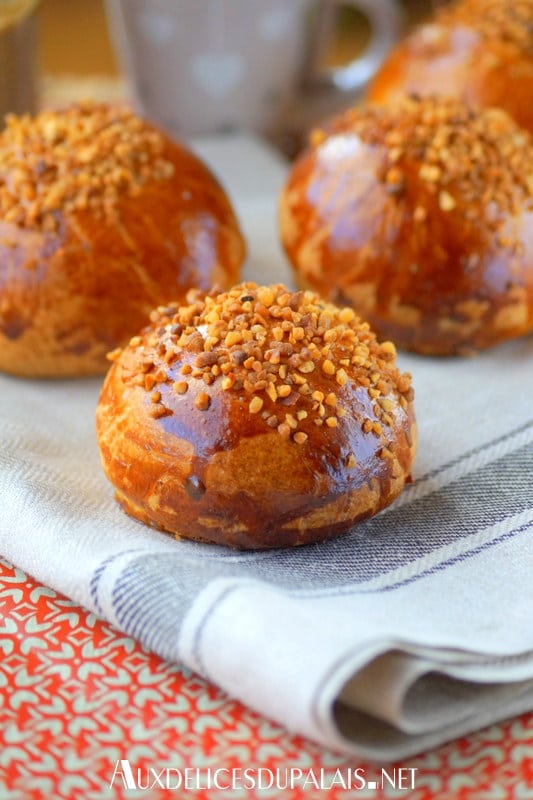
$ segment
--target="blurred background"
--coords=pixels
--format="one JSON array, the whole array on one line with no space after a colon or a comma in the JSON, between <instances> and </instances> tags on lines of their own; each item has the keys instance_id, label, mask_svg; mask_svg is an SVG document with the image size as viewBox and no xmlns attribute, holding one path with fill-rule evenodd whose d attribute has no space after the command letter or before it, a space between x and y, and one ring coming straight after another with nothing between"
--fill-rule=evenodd
<instances>
[{"instance_id":1,"label":"blurred background","mask_svg":"<svg viewBox=\"0 0 533 800\"><path fill-rule=\"evenodd\" d=\"M124 85L120 78L118 63L114 55L107 27L104 0L42 0L38 13L40 29L39 73L42 81L41 92L41 103L67 101L88 93L93 97L113 98L125 93ZM363 49L369 33L366 18L347 8L339 22L335 46L326 56L328 63L335 65L347 61ZM428 15L435 4L428 0L403 0L407 25L411 25Z\"/></svg>"},{"instance_id":2,"label":"blurred background","mask_svg":"<svg viewBox=\"0 0 533 800\"><path fill-rule=\"evenodd\" d=\"M74 75L85 76L98 73L108 76L118 76L118 66L114 56L107 29L103 0L42 0L40 13L41 19L42 41L41 66L45 75L61 75L67 73ZM344 55L343 51L353 55L350 39L355 34L358 43L365 42L365 19L347 9L344 16L344 29L339 32L339 55ZM407 14L408 21L412 23L427 15L435 4L428 0L404 0L403 4ZM360 23L362 30L356 30Z\"/></svg>"},{"instance_id":3,"label":"blurred background","mask_svg":"<svg viewBox=\"0 0 533 800\"><path fill-rule=\"evenodd\" d=\"M122 75L112 44L106 17L105 0L0 0L0 128L5 113L11 111L19 113L45 107L57 107L82 99L90 98L96 101L129 101L132 96ZM364 53L372 37L372 29L366 17L355 9L344 5L335 18L333 33L318 60L318 66L324 70L344 65ZM403 28L407 29L429 15L436 5L440 5L446 0L389 0L400 7L404 19ZM143 8L148 14L158 6L147 1Z\"/></svg>"},{"instance_id":4,"label":"blurred background","mask_svg":"<svg viewBox=\"0 0 533 800\"><path fill-rule=\"evenodd\" d=\"M37 17L40 30L40 43L38 59L40 82L40 104L44 106L60 104L73 100L89 97L99 100L123 99L128 96L125 83L121 76L108 31L104 0L41 0Z\"/></svg>"}]
</instances>

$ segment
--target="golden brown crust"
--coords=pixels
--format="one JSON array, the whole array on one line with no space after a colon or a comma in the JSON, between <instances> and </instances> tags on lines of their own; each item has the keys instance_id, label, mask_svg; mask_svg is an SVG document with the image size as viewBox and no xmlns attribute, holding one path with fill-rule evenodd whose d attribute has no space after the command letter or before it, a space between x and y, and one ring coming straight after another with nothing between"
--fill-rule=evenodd
<instances>
[{"instance_id":1,"label":"golden brown crust","mask_svg":"<svg viewBox=\"0 0 533 800\"><path fill-rule=\"evenodd\" d=\"M533 133L533 0L463 0L439 11L432 21L419 27L394 49L373 80L368 95L370 101L376 103L393 102L404 93L416 93L422 95L440 94L456 97L476 107L501 107L520 125Z\"/></svg>"},{"instance_id":2,"label":"golden brown crust","mask_svg":"<svg viewBox=\"0 0 533 800\"><path fill-rule=\"evenodd\" d=\"M221 295L191 298L190 306L162 308L152 316L152 324L116 358L104 384L97 413L97 432L104 470L115 487L117 499L130 515L177 536L242 548L284 547L318 541L348 530L354 522L375 513L397 497L410 473L417 441L410 378L397 372L392 343L378 344L374 334L348 309L340 310L319 300L313 293L291 293L283 286L259 287L249 282Z\"/></svg>"},{"instance_id":3,"label":"golden brown crust","mask_svg":"<svg viewBox=\"0 0 533 800\"><path fill-rule=\"evenodd\" d=\"M230 286L237 278L244 255L243 241L231 204L210 171L191 153L127 111L88 104L55 113L49 111L34 118L13 119L0 138L0 370L27 376L64 376L102 373L106 368L105 355L146 323L151 308L163 302L182 300L190 287Z\"/></svg>"},{"instance_id":4,"label":"golden brown crust","mask_svg":"<svg viewBox=\"0 0 533 800\"><path fill-rule=\"evenodd\" d=\"M311 146L294 165L280 200L281 238L301 286L309 286L334 302L349 303L382 335L404 348L431 354L469 353L530 331L533 326L533 149L530 136L515 126L504 112L493 110L474 113L457 100L404 99L394 108L357 108L333 120L326 132L315 132Z\"/></svg>"}]
</instances>

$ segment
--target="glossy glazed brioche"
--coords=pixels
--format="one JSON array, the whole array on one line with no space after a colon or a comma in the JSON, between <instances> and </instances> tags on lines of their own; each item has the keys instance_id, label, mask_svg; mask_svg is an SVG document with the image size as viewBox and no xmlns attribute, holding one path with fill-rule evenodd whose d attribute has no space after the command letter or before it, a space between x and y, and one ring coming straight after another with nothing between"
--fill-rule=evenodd
<instances>
[{"instance_id":1,"label":"glossy glazed brioche","mask_svg":"<svg viewBox=\"0 0 533 800\"><path fill-rule=\"evenodd\" d=\"M128 111L99 105L85 104L59 112L44 112L34 118L9 118L7 127L0 135L0 370L27 376L63 376L99 373L107 370L106 352L123 343L147 321L150 310L162 302L182 299L191 285L209 289L215 281L224 286L234 284L244 255L243 241L228 198L211 173L192 153Z\"/></svg>"},{"instance_id":2,"label":"glossy glazed brioche","mask_svg":"<svg viewBox=\"0 0 533 800\"><path fill-rule=\"evenodd\" d=\"M412 468L416 439L410 376L400 374L395 366L395 348L389 341L380 345L366 323L361 322L351 309L339 309L309 292L292 293L283 286L260 287L246 282L226 293L191 297L188 306L160 308L152 316L152 323L118 355L106 379L97 411L97 431L103 466L125 511L138 519L177 536L242 548L286 547L322 540L348 530L356 521L374 514L398 496Z\"/></svg>"},{"instance_id":3,"label":"glossy glazed brioche","mask_svg":"<svg viewBox=\"0 0 533 800\"><path fill-rule=\"evenodd\" d=\"M503 112L491 109L476 113L457 100L406 98L393 107L356 108L333 120L327 131L315 131L309 148L294 165L283 192L280 207L281 237L301 287L309 286L334 302L349 303L384 337L392 339L398 346L427 354L466 354L525 333L533 329L533 147L531 138Z\"/></svg>"},{"instance_id":4,"label":"glossy glazed brioche","mask_svg":"<svg viewBox=\"0 0 533 800\"><path fill-rule=\"evenodd\" d=\"M369 100L376 103L395 102L402 94L414 92L421 95L438 94L456 97L475 107L501 107L521 125L533 133L533 0L462 0L440 10L433 19L417 28L394 49L377 74L369 90Z\"/></svg>"}]
</instances>

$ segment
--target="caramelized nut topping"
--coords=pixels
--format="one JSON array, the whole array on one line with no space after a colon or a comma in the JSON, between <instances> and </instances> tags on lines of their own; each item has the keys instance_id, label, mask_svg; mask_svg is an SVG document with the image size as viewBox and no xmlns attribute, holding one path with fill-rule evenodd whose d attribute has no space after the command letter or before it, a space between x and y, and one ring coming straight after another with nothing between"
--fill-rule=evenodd
<instances>
[{"instance_id":1,"label":"caramelized nut topping","mask_svg":"<svg viewBox=\"0 0 533 800\"><path fill-rule=\"evenodd\" d=\"M204 392L200 392L197 396L195 400L195 404L198 409L203 410L207 410L210 405L210 398L208 394Z\"/></svg>"},{"instance_id":2,"label":"caramelized nut topping","mask_svg":"<svg viewBox=\"0 0 533 800\"><path fill-rule=\"evenodd\" d=\"M263 406L263 401L260 397L256 396L251 400L249 406L249 410L252 415L260 412Z\"/></svg>"},{"instance_id":3,"label":"caramelized nut topping","mask_svg":"<svg viewBox=\"0 0 533 800\"><path fill-rule=\"evenodd\" d=\"M107 360L114 362L118 360L122 352L122 348L119 347L108 353L106 355Z\"/></svg>"},{"instance_id":4,"label":"caramelized nut topping","mask_svg":"<svg viewBox=\"0 0 533 800\"><path fill-rule=\"evenodd\" d=\"M83 102L63 111L43 112L34 117L8 115L6 128L0 134L0 217L19 226L54 233L58 227L58 213L77 213L89 209L97 216L114 218L120 197L136 195L145 183L169 179L174 173L173 164L164 158L165 139L158 131L126 109Z\"/></svg>"},{"instance_id":5,"label":"caramelized nut topping","mask_svg":"<svg viewBox=\"0 0 533 800\"><path fill-rule=\"evenodd\" d=\"M430 193L435 194L440 210L448 214L460 205L467 207L480 198L488 227L497 232L509 214L518 216L524 208L533 209L533 139L528 132L519 128L504 111L493 108L474 111L461 101L452 98L411 96L402 99L390 107L356 107L344 113L331 123L331 135L349 130L366 143L384 149L385 163L380 179L386 184L394 178L394 186L412 181L412 164L417 165L419 179ZM486 2L493 20L504 18L510 25L502 27L508 31L515 26L528 38L530 48L533 40L533 0L524 0L511 3L504 0L471 0L456 7L479 6L479 21L486 19L484 8ZM413 220L422 224L428 215L425 208L417 205L413 210Z\"/></svg>"},{"instance_id":6,"label":"caramelized nut topping","mask_svg":"<svg viewBox=\"0 0 533 800\"><path fill-rule=\"evenodd\" d=\"M277 431L283 440L303 445L318 426L323 426L323 435L334 436L334 430L356 415L350 400L354 388L371 399L374 418L359 418L364 433L382 436L384 425L391 428L396 414L403 414L412 398L411 377L407 374L400 374L395 366L395 349L392 343L379 344L374 333L350 308L341 309L323 301L311 291L290 293L283 285L260 287L253 283L244 283L227 292L203 294L196 290L189 292L187 306L171 305L159 308L151 314L151 324L125 348L133 357L138 372L144 372L143 390L149 391L154 405L160 406L161 393L153 387L169 381L175 394L184 395L194 384L196 409L207 411L210 407L212 393L220 382L221 391L229 393L258 424ZM353 462L349 456L345 462L350 469ZM169 364L167 353L172 352L174 357ZM209 394L203 390L206 385L212 387Z\"/></svg>"},{"instance_id":7,"label":"caramelized nut topping","mask_svg":"<svg viewBox=\"0 0 533 800\"><path fill-rule=\"evenodd\" d=\"M504 40L526 51L531 48L533 33L533 0L473 0L463 0L459 3L454 3L448 8L442 8L437 17L437 22L444 25L450 24L473 28L480 35L487 39L494 40Z\"/></svg>"}]
</instances>

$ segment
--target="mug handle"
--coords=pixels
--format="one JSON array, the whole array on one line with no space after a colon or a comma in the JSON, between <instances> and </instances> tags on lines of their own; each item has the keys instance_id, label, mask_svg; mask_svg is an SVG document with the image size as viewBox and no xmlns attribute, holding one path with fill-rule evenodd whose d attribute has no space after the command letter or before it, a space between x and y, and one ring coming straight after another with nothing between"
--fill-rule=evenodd
<instances>
[{"instance_id":1,"label":"mug handle","mask_svg":"<svg viewBox=\"0 0 533 800\"><path fill-rule=\"evenodd\" d=\"M326 89L341 92L356 92L362 90L376 72L391 48L397 42L403 27L404 17L396 0L320 0L314 34L305 71L305 84L308 89ZM318 66L319 58L332 34L335 19L340 7L352 5L369 19L372 30L371 39L366 49L361 55L342 67L320 70Z\"/></svg>"}]
</instances>

